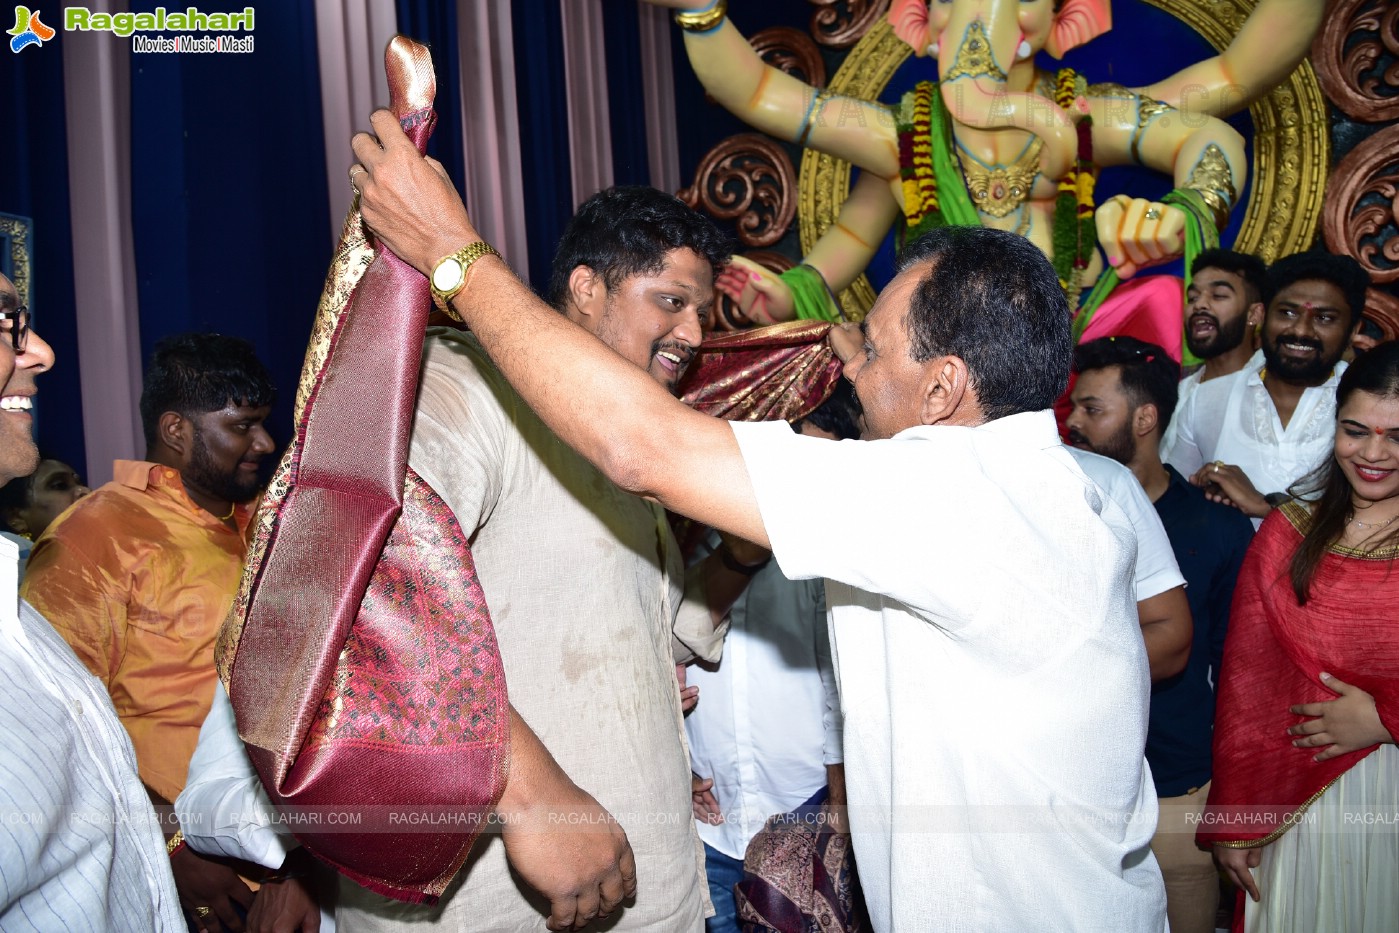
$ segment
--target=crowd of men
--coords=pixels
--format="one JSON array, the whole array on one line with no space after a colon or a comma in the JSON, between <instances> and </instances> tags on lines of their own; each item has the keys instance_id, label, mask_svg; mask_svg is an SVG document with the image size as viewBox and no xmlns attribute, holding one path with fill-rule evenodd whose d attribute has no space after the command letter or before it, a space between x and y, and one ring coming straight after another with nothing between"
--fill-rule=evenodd
<instances>
[{"instance_id":1,"label":"crowd of men","mask_svg":"<svg viewBox=\"0 0 1399 933\"><path fill-rule=\"evenodd\" d=\"M907 244L897 274L857 330L836 333L848 394L799 425L726 423L689 410L673 394L697 348L729 244L706 219L654 189L614 188L588 199L565 232L543 300L489 253L468 260L448 303L470 328L432 331L427 339L409 465L445 499L470 539L482 587L493 604L510 697L510 774L502 810L544 809L609 827L605 832L485 835L438 905L400 904L323 870L276 818L242 745L212 654L242 573L275 390L249 343L210 333L163 340L147 365L141 403L147 459L116 463L113 481L91 492L56 460L37 479L28 403L53 356L0 276L4 517L13 538L0 546L7 601L0 613L0 779L14 807L47 817L0 826L0 925L8 929L574 929L735 931L758 910L754 853L773 815L826 802L859 870L851 912L883 930L1035 930L1055 916L1086 930L1213 930L1220 876L1193 834L1210 789L1214 696L1235 580L1256 524L1330 453L1337 383L1361 321L1367 277L1353 260L1316 251L1273 263L1221 249L1195 259L1184 309L1187 347L1204 365L1186 377L1164 349L1124 336L1072 346L1064 294L1044 254L1021 237L979 228L946 228ZM355 143L364 218L383 243L426 275L479 238L451 187L383 112ZM665 509L714 528L702 558L686 567ZM699 705L684 711L675 664L691 664ZM1063 444L1051 407L1076 373ZM16 543L31 545L21 584Z\"/></svg>"}]
</instances>

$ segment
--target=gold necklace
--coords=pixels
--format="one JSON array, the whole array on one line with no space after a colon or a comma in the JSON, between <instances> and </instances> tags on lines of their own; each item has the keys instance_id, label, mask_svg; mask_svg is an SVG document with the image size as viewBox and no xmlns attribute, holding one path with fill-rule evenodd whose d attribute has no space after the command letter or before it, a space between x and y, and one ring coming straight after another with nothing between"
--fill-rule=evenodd
<instances>
[{"instance_id":1,"label":"gold necklace","mask_svg":"<svg viewBox=\"0 0 1399 933\"><path fill-rule=\"evenodd\" d=\"M1352 519L1351 523L1360 528L1384 528L1394 522L1399 515L1395 515L1382 522L1372 523L1363 522L1357 519Z\"/></svg>"},{"instance_id":2,"label":"gold necklace","mask_svg":"<svg viewBox=\"0 0 1399 933\"><path fill-rule=\"evenodd\" d=\"M227 521L232 518L236 509L236 503L231 503L229 512L225 516L220 517L219 521Z\"/></svg>"},{"instance_id":3,"label":"gold necklace","mask_svg":"<svg viewBox=\"0 0 1399 933\"><path fill-rule=\"evenodd\" d=\"M1010 165L988 166L958 143L955 147L969 193L977 210L996 218L1004 217L1017 209L1030 194L1035 180L1039 173L1039 160L1044 143L1040 137L1034 137Z\"/></svg>"}]
</instances>

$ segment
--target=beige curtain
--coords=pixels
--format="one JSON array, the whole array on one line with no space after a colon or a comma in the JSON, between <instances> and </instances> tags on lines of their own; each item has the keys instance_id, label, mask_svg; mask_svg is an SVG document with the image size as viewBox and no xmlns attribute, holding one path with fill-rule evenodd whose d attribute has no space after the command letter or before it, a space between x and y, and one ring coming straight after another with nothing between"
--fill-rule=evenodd
<instances>
[{"instance_id":1,"label":"beige curtain","mask_svg":"<svg viewBox=\"0 0 1399 933\"><path fill-rule=\"evenodd\" d=\"M138 322L139 318L131 213L129 42L115 41L106 33L73 31L62 35L74 277L79 360L58 359L57 366L79 367L87 479L94 486L111 480L113 460L141 458L146 450L138 412L142 372ZM126 4L98 4L104 13L122 11Z\"/></svg>"},{"instance_id":2,"label":"beige curtain","mask_svg":"<svg viewBox=\"0 0 1399 933\"><path fill-rule=\"evenodd\" d=\"M352 198L347 169L353 161L349 142L355 132L369 129L369 116L375 108L387 106L389 99L383 52L396 31L396 16L393 3L386 0L315 0L315 8L330 215L328 219L329 248L333 251Z\"/></svg>"}]
</instances>

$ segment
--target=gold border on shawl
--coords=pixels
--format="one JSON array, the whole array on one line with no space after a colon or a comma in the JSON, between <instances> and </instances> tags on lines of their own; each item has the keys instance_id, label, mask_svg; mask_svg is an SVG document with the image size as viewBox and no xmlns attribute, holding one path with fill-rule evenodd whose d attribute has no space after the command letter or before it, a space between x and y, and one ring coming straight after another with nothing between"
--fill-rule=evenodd
<instances>
[{"instance_id":1,"label":"gold border on shawl","mask_svg":"<svg viewBox=\"0 0 1399 933\"><path fill-rule=\"evenodd\" d=\"M1294 811L1285 818L1283 825L1266 836L1258 839L1233 842L1215 841L1210 844L1230 848L1241 849L1262 847L1273 842L1299 823L1298 817L1303 813L1340 779L1339 775L1330 781L1305 801Z\"/></svg>"},{"instance_id":2,"label":"gold border on shawl","mask_svg":"<svg viewBox=\"0 0 1399 933\"><path fill-rule=\"evenodd\" d=\"M1252 178L1249 200L1234 248L1260 256L1267 262L1309 248L1320 225L1322 203L1330 160L1329 118L1325 100L1311 62L1305 60L1286 81L1249 107L1254 124ZM799 184L799 244L804 255L833 224L850 190L851 164L807 148L802 155ZM893 29L883 18L854 47L828 84L830 92L876 101L888 81L913 51L893 33ZM1255 0L1143 0L1183 20L1218 50L1225 49L1255 4ZM861 320L873 304L876 291L863 273L839 297L851 319Z\"/></svg>"},{"instance_id":3,"label":"gold border on shawl","mask_svg":"<svg viewBox=\"0 0 1399 933\"><path fill-rule=\"evenodd\" d=\"M1279 838L1287 831L1299 823L1298 817L1303 813L1340 779L1338 775L1313 794L1286 818L1283 825L1266 836L1258 839L1233 842L1216 841L1211 844L1237 849L1254 848L1269 844ZM1310 522L1310 511L1303 505L1296 501L1282 503L1279 509L1295 530L1304 535ZM1378 552L1366 553L1357 552L1350 554L1351 549L1343 548L1333 545L1332 550L1343 554L1365 558L1373 557ZM1399 548L1386 548L1385 551L1399 552Z\"/></svg>"},{"instance_id":4,"label":"gold border on shawl","mask_svg":"<svg viewBox=\"0 0 1399 933\"><path fill-rule=\"evenodd\" d=\"M1354 559L1363 560L1388 561L1399 557L1399 543L1368 551L1361 550L1332 543L1327 552ZM1279 507L1289 522L1299 534L1305 535L1310 525L1311 514L1307 507L1296 501L1289 501Z\"/></svg>"},{"instance_id":5,"label":"gold border on shawl","mask_svg":"<svg viewBox=\"0 0 1399 933\"><path fill-rule=\"evenodd\" d=\"M299 434L302 428L307 403L321 379L335 336L356 286L374 259L375 253L365 237L357 200L346 216L337 250L330 266L313 324L295 398L293 422ZM275 525L278 508L288 495L296 466L294 459L300 445L293 443L288 445L273 474L248 533L249 543L239 588L216 642L215 661L217 671L226 688L231 678L233 664L247 615L253 588Z\"/></svg>"}]
</instances>

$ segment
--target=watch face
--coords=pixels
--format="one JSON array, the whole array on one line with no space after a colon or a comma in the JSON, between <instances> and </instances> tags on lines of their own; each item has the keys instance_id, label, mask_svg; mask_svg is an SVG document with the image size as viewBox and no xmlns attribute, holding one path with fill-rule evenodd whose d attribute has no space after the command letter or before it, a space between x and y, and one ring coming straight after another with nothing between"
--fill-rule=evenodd
<instances>
[{"instance_id":1,"label":"watch face","mask_svg":"<svg viewBox=\"0 0 1399 933\"><path fill-rule=\"evenodd\" d=\"M440 262L433 271L432 281L435 288L442 292L450 292L458 286L462 279L463 270L460 262L454 258L449 258Z\"/></svg>"}]
</instances>

